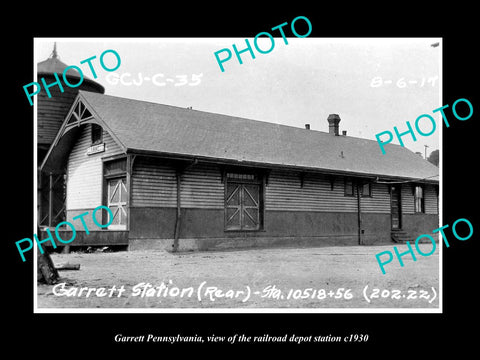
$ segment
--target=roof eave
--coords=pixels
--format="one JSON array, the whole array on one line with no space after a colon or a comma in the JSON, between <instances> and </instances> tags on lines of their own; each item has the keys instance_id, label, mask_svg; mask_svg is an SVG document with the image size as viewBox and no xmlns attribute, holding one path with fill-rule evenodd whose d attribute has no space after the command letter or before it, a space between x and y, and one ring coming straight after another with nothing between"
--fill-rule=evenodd
<instances>
[{"instance_id":1,"label":"roof eave","mask_svg":"<svg viewBox=\"0 0 480 360\"><path fill-rule=\"evenodd\" d=\"M373 173L366 173L343 170L320 168L283 164L266 163L231 159L208 157L197 155L160 152L151 150L137 149L128 148L125 152L132 154L144 156L159 157L172 160L187 161L197 160L206 163L212 163L226 165L244 166L268 169L280 169L303 172L320 173L328 175L332 175L356 177L374 179L393 182L398 181L403 181L423 183L439 184L438 180L423 178L406 177ZM434 177L439 175L433 175Z\"/></svg>"}]
</instances>

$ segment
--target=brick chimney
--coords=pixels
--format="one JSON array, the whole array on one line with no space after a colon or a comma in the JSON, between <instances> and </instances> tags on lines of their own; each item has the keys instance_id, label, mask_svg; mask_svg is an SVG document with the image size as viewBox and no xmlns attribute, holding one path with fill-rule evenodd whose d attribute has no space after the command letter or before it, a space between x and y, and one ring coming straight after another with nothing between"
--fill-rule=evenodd
<instances>
[{"instance_id":1,"label":"brick chimney","mask_svg":"<svg viewBox=\"0 0 480 360\"><path fill-rule=\"evenodd\" d=\"M338 114L330 114L327 119L329 123L329 133L332 135L339 136L339 123L341 120Z\"/></svg>"}]
</instances>

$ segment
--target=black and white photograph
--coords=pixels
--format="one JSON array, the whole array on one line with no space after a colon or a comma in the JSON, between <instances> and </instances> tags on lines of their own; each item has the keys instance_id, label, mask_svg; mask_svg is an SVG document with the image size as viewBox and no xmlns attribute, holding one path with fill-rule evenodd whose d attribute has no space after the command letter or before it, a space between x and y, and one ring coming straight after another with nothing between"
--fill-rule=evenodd
<instances>
[{"instance_id":1,"label":"black and white photograph","mask_svg":"<svg viewBox=\"0 0 480 360\"><path fill-rule=\"evenodd\" d=\"M4 64L5 131L2 164L6 208L4 246L8 263L4 268L3 308L14 316L4 320L6 350L37 349L36 356L126 356L130 349L135 357L193 354L198 357L244 355L293 356L347 357L350 351L356 356L433 356L460 348L466 355L475 343L476 284L478 244L477 138L478 99L474 10L463 4L424 7L404 3L394 6L316 4L310 10L300 4L266 5L266 11L245 4L201 5L202 10L185 3L177 11L162 4L109 4L106 12L96 4L25 5L5 27Z\"/></svg>"},{"instance_id":2,"label":"black and white photograph","mask_svg":"<svg viewBox=\"0 0 480 360\"><path fill-rule=\"evenodd\" d=\"M42 248L60 270L57 279L37 286L36 310L101 311L140 309L147 311L271 311L278 312L367 311L387 310L431 312L441 310L440 261L437 236L426 235L439 228L441 181L439 167L441 113L432 111L441 107L441 38L340 38L276 37L266 34L251 41L239 38L167 39L35 39L37 82L30 87L30 94L38 87L37 102L38 220Z\"/></svg>"}]
</instances>

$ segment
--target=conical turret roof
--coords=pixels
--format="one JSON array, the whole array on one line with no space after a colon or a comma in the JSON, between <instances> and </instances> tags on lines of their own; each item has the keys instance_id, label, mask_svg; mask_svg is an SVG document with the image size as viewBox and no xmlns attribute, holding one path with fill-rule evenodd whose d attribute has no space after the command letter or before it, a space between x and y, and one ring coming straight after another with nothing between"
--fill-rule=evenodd
<instances>
[{"instance_id":1,"label":"conical turret roof","mask_svg":"<svg viewBox=\"0 0 480 360\"><path fill-rule=\"evenodd\" d=\"M50 56L45 60L37 63L37 75L51 75L56 73L60 76L69 65L62 62L58 57L55 44L52 52ZM83 73L83 81L89 83L94 86L97 87L99 92L104 93L105 89L102 85L89 78ZM69 77L78 79L81 77L78 71L74 68L69 68L66 74L68 78Z\"/></svg>"}]
</instances>

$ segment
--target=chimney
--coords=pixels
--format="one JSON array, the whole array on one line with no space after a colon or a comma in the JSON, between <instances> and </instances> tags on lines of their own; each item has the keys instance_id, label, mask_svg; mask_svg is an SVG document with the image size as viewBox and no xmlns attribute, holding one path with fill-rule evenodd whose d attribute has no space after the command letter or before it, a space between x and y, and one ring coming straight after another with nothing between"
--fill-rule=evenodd
<instances>
[{"instance_id":1,"label":"chimney","mask_svg":"<svg viewBox=\"0 0 480 360\"><path fill-rule=\"evenodd\" d=\"M310 124L305 124L305 129L310 130Z\"/></svg>"},{"instance_id":2,"label":"chimney","mask_svg":"<svg viewBox=\"0 0 480 360\"><path fill-rule=\"evenodd\" d=\"M338 114L330 114L327 119L329 123L329 133L332 135L338 136L339 134L339 123L341 120Z\"/></svg>"}]
</instances>

